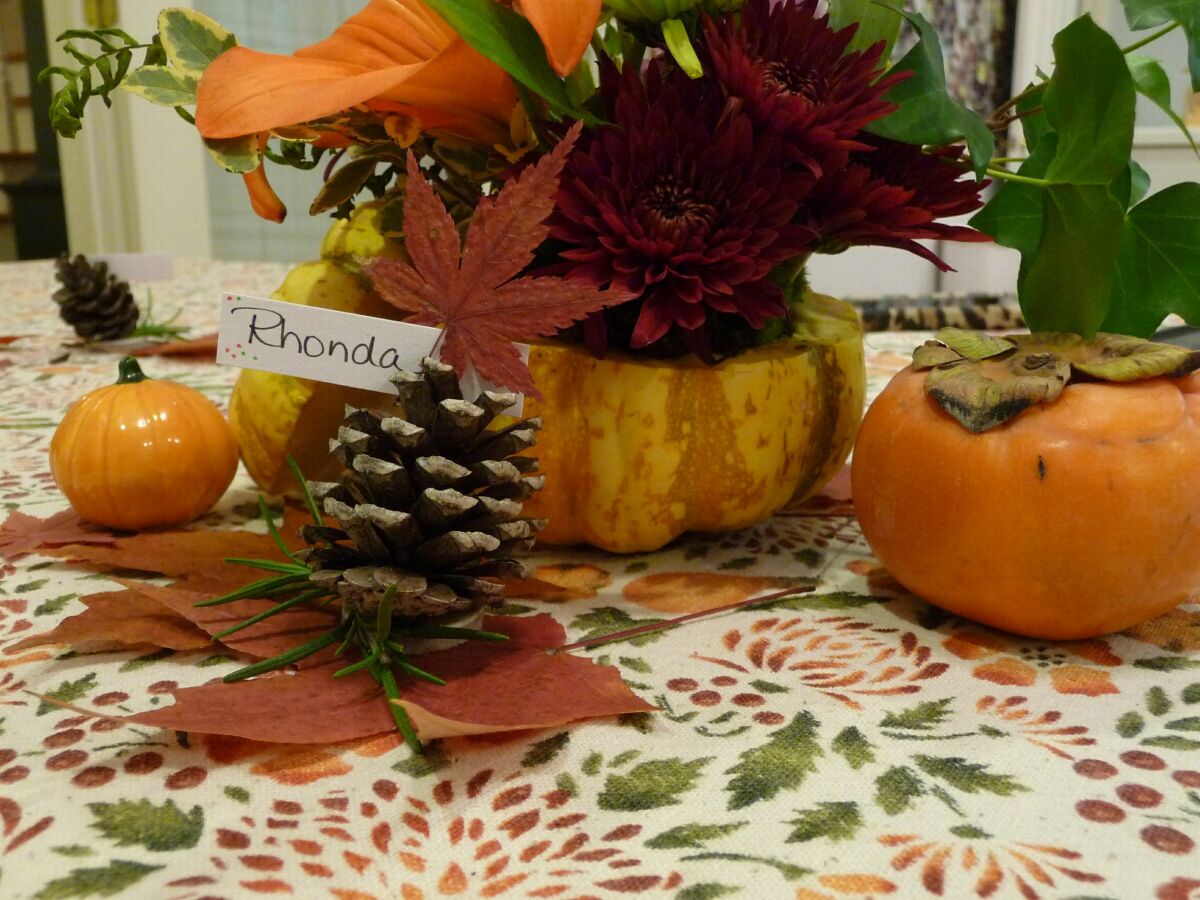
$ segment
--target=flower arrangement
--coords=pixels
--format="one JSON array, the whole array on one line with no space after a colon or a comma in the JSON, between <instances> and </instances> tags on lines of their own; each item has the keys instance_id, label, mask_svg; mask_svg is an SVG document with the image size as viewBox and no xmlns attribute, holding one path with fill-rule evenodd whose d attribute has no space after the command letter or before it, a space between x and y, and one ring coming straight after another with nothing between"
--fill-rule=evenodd
<instances>
[{"instance_id":1,"label":"flower arrangement","mask_svg":"<svg viewBox=\"0 0 1200 900\"><path fill-rule=\"evenodd\" d=\"M256 213L281 222L286 211L269 186L267 165L324 167L325 179L311 210L345 215L365 190L381 196L402 195L415 178L428 182L457 226L489 213L500 188L558 147L564 158L550 207L510 212L523 228L546 230L514 267L535 303L541 275L597 290L590 304L576 305L568 334L601 356L610 347L658 356L694 355L710 363L787 334L806 257L865 243L901 247L946 267L920 240L987 240L980 231L943 221L979 209L982 183L971 176L957 133L926 136L895 121L904 111L891 97L920 74L913 62L888 68L886 55L902 19L891 11L875 33L842 15L819 15L816 0L667 2L529 0L519 3L373 0L325 40L287 57L241 48L227 31L194 11L166 10L142 67L130 67L133 39L121 33L95 35L120 64L111 76L126 89L181 111L194 103L196 127L219 163L243 176ZM562 316L524 314L524 337L563 332ZM53 113L61 132L77 128L82 108L62 93ZM496 347L486 339L467 360L486 370ZM938 52L926 34L912 60ZM383 284L399 263L377 263ZM400 209L394 231L407 234Z\"/></svg>"}]
</instances>

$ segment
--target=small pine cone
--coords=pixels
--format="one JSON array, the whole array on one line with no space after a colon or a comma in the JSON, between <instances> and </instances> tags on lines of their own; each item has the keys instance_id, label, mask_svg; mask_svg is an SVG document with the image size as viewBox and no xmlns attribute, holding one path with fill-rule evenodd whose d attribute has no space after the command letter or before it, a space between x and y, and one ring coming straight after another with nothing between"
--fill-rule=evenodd
<instances>
[{"instance_id":1,"label":"small pine cone","mask_svg":"<svg viewBox=\"0 0 1200 900\"><path fill-rule=\"evenodd\" d=\"M530 547L546 521L521 517L522 502L542 486L535 459L517 455L534 445L539 419L523 420L499 430L485 430L496 416L516 401L513 394L484 392L473 403L463 400L453 368L427 358L418 374L402 372L393 377L402 416L350 407L330 451L346 466L340 482L308 482L309 491L340 527L305 526L301 531L314 582L332 587L343 600L365 610L376 607L389 587L395 586L394 616L414 618L461 617L500 602L501 586L490 578L521 575L523 567L509 554Z\"/></svg>"},{"instance_id":2,"label":"small pine cone","mask_svg":"<svg viewBox=\"0 0 1200 900\"><path fill-rule=\"evenodd\" d=\"M78 335L87 340L115 340L129 335L136 327L139 317L139 309L127 283L110 274L104 261L93 266L82 254L71 259L64 253L56 260L56 278L63 286L53 294L63 320L72 326Z\"/></svg>"}]
</instances>

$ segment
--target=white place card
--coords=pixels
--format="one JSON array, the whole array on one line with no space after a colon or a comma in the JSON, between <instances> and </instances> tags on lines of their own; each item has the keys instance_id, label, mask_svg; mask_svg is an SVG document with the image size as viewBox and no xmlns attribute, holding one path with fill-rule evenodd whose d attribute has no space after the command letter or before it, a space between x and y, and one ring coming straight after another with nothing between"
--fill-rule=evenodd
<instances>
[{"instance_id":1,"label":"white place card","mask_svg":"<svg viewBox=\"0 0 1200 900\"><path fill-rule=\"evenodd\" d=\"M217 354L218 364L268 371L394 395L395 389L388 378L399 370L418 371L421 359L435 354L442 329L274 300L228 293L222 295ZM492 388L472 371L462 380L464 397L473 397L486 388ZM505 413L519 416L524 405L522 397ZM528 346L516 345L527 359Z\"/></svg>"}]
</instances>

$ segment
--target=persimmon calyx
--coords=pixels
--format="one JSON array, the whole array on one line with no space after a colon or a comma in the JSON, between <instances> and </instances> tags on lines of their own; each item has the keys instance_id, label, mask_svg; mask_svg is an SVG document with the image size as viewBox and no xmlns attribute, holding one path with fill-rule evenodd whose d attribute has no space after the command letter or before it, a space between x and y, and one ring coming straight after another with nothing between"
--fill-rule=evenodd
<instances>
[{"instance_id":1,"label":"persimmon calyx","mask_svg":"<svg viewBox=\"0 0 1200 900\"><path fill-rule=\"evenodd\" d=\"M1200 352L1122 335L1100 333L1090 341L1072 333L1052 332L997 337L958 328L944 328L913 353L913 369L926 372L925 391L939 406L972 433L980 433L1002 424L1035 403L1052 403L1072 381L1130 382L1157 377L1179 377L1200 369Z\"/></svg>"}]
</instances>

